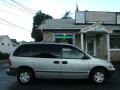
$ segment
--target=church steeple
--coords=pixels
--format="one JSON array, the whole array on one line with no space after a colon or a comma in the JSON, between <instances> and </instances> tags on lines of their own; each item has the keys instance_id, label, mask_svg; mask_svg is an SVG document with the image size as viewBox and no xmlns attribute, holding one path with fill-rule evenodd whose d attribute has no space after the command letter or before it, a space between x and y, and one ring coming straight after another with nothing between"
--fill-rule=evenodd
<instances>
[{"instance_id":1,"label":"church steeple","mask_svg":"<svg viewBox=\"0 0 120 90\"><path fill-rule=\"evenodd\" d=\"M78 7L78 6L77 2L76 4L75 17L75 22L76 24L85 23L85 12L84 11L80 11Z\"/></svg>"},{"instance_id":2,"label":"church steeple","mask_svg":"<svg viewBox=\"0 0 120 90\"><path fill-rule=\"evenodd\" d=\"M76 12L80 11L79 10L77 2L76 5Z\"/></svg>"}]
</instances>

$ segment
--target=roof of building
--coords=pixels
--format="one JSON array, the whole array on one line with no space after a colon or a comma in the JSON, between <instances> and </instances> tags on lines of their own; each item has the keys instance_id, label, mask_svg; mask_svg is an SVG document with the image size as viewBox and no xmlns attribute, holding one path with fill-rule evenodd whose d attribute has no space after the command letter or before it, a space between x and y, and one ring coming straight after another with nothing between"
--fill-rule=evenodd
<instances>
[{"instance_id":1,"label":"roof of building","mask_svg":"<svg viewBox=\"0 0 120 90\"><path fill-rule=\"evenodd\" d=\"M89 25L84 25L86 24L82 25L77 25L75 24L75 20L73 19L47 19L49 20L44 20L46 21L37 28L42 29L40 28L45 29L80 29L85 27Z\"/></svg>"},{"instance_id":2,"label":"roof of building","mask_svg":"<svg viewBox=\"0 0 120 90\"><path fill-rule=\"evenodd\" d=\"M62 29L63 30L70 30L68 31L72 30L71 31L75 30L73 31L77 30L75 31L81 31L81 30L86 28L96 23L91 23L79 24L75 24L75 20L73 19L47 19L49 20L45 20L45 22L38 27L38 29L47 30L52 30L50 31L54 30L58 30L57 31ZM118 24L99 24L105 26L107 28L112 30L115 29L120 30L120 25Z\"/></svg>"},{"instance_id":3,"label":"roof of building","mask_svg":"<svg viewBox=\"0 0 120 90\"><path fill-rule=\"evenodd\" d=\"M12 45L18 45L10 39L8 35L1 35L0 38L0 43L4 38L8 38L10 41Z\"/></svg>"},{"instance_id":4,"label":"roof of building","mask_svg":"<svg viewBox=\"0 0 120 90\"><path fill-rule=\"evenodd\" d=\"M8 38L8 36L6 35L1 35L0 38L0 43L2 40L3 39L6 37Z\"/></svg>"}]
</instances>

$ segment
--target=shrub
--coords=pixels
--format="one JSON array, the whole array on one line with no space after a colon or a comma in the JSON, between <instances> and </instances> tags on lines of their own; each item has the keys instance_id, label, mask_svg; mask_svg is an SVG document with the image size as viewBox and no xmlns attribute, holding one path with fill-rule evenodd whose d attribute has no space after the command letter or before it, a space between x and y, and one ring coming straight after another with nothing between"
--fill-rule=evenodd
<instances>
[{"instance_id":1,"label":"shrub","mask_svg":"<svg viewBox=\"0 0 120 90\"><path fill-rule=\"evenodd\" d=\"M8 59L9 58L9 54L8 53L4 53L0 52L0 59L4 60L2 59Z\"/></svg>"}]
</instances>

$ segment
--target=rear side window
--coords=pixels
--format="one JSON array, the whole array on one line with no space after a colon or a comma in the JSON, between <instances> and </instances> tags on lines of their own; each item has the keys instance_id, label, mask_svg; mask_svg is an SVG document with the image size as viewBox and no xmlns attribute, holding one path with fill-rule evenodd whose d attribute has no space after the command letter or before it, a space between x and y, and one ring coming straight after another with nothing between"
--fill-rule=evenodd
<instances>
[{"instance_id":1,"label":"rear side window","mask_svg":"<svg viewBox=\"0 0 120 90\"><path fill-rule=\"evenodd\" d=\"M18 48L14 53L13 55L15 56L28 57L44 58L60 58L61 54L60 51L61 51L59 46L58 45L54 45L50 44L52 45L48 44L25 44L27 45L23 45Z\"/></svg>"}]
</instances>

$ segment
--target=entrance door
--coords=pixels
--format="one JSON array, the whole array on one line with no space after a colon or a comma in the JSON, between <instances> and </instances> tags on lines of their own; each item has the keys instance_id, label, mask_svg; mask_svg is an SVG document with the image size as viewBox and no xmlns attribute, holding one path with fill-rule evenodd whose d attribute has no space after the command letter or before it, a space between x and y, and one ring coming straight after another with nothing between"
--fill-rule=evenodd
<instances>
[{"instance_id":1,"label":"entrance door","mask_svg":"<svg viewBox=\"0 0 120 90\"><path fill-rule=\"evenodd\" d=\"M96 56L96 41L95 37L87 37L87 51L90 55L95 56Z\"/></svg>"}]
</instances>

